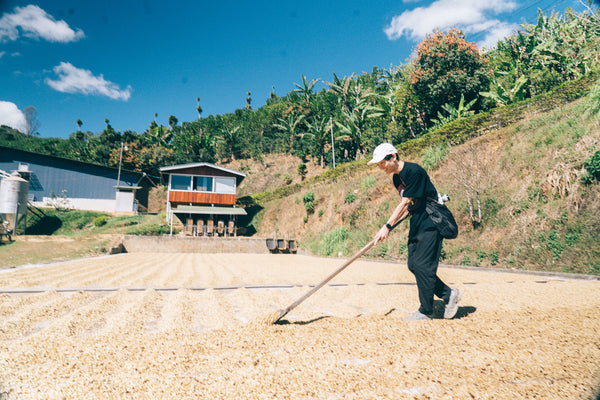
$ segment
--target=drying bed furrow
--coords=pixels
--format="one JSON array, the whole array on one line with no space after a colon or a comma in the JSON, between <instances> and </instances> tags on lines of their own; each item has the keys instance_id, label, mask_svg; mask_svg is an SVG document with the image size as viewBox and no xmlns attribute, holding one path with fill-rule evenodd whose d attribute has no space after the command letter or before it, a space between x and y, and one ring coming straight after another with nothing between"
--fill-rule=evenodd
<instances>
[{"instance_id":1,"label":"drying bed furrow","mask_svg":"<svg viewBox=\"0 0 600 400\"><path fill-rule=\"evenodd\" d=\"M61 283L64 287L73 285L77 285L83 287L99 287L122 286L133 286L132 279L136 281L146 273L146 269L150 269L155 268L155 262L151 259L143 259L136 262L130 257L118 257L111 259L105 264L105 268L96 274L92 273L83 277L76 277L71 281Z\"/></svg>"},{"instance_id":2,"label":"drying bed furrow","mask_svg":"<svg viewBox=\"0 0 600 400\"><path fill-rule=\"evenodd\" d=\"M239 325L240 323L234 316L234 311L222 291L218 291L210 289L200 292L199 300L196 306L200 320L200 323L204 331L219 329L226 329L230 327Z\"/></svg>"},{"instance_id":3,"label":"drying bed furrow","mask_svg":"<svg viewBox=\"0 0 600 400\"><path fill-rule=\"evenodd\" d=\"M39 331L32 340L40 341L56 337L85 336L93 335L106 323L105 316L113 312L127 297L127 292L123 290L115 292L96 294L90 298L90 302L74 310L70 313L60 318L56 319L44 329Z\"/></svg>"},{"instance_id":4,"label":"drying bed furrow","mask_svg":"<svg viewBox=\"0 0 600 400\"><path fill-rule=\"evenodd\" d=\"M228 262L218 254L210 254L206 256L206 261L212 270L214 275L214 282L211 282L211 286L228 286L238 285L242 283L241 279L231 273L232 272L223 266Z\"/></svg>"},{"instance_id":5,"label":"drying bed furrow","mask_svg":"<svg viewBox=\"0 0 600 400\"><path fill-rule=\"evenodd\" d=\"M226 292L225 295L231 306L234 311L234 317L244 324L255 320L268 312L268 308L266 306L269 302L269 292L257 292L259 291L244 288Z\"/></svg>"},{"instance_id":6,"label":"drying bed furrow","mask_svg":"<svg viewBox=\"0 0 600 400\"><path fill-rule=\"evenodd\" d=\"M95 331L97 335L124 334L133 334L137 332L146 332L146 323L154 319L156 306L161 301L162 295L154 290L147 290L143 292L130 292L122 289L120 291L121 299L117 308L113 309L111 313L104 315L105 324Z\"/></svg>"},{"instance_id":7,"label":"drying bed furrow","mask_svg":"<svg viewBox=\"0 0 600 400\"><path fill-rule=\"evenodd\" d=\"M163 294L164 305L161 309L160 316L156 325L156 332L160 333L169 332L176 332L184 334L191 334L196 333L194 326L194 318L193 295L191 291L185 289Z\"/></svg>"},{"instance_id":8,"label":"drying bed furrow","mask_svg":"<svg viewBox=\"0 0 600 400\"><path fill-rule=\"evenodd\" d=\"M49 292L38 297L38 302L32 303L21 308L10 317L4 319L0 325L0 340L6 340L15 339L32 333L43 328L47 324L51 323L51 321L62 316L71 310L89 302L91 296L89 293L79 292L67 295L62 295L55 292Z\"/></svg>"},{"instance_id":9,"label":"drying bed furrow","mask_svg":"<svg viewBox=\"0 0 600 400\"><path fill-rule=\"evenodd\" d=\"M49 284L55 287L69 287L86 286L91 285L97 282L102 282L103 278L108 277L112 277L120 275L124 269L121 265L118 260L123 258L119 256L120 257L105 257L98 259L97 268L79 268L71 270L66 269L72 273L66 273L48 280Z\"/></svg>"}]
</instances>

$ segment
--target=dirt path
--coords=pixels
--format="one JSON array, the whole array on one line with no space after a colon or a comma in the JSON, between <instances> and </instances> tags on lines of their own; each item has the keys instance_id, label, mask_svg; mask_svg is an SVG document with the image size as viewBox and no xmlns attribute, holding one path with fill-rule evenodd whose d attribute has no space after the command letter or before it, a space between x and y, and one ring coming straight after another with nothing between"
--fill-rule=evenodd
<instances>
[{"instance_id":1,"label":"dirt path","mask_svg":"<svg viewBox=\"0 0 600 400\"><path fill-rule=\"evenodd\" d=\"M0 274L0 290L39 290L33 294L0 294L0 399L74 399L97 398L156 399L240 398L397 399L429 398L442 399L520 399L539 398L593 399L600 385L600 281L569 280L529 275L441 268L440 276L451 285L462 287L466 293L456 320L437 319L428 323L406 323L401 318L418 308L416 285L406 266L359 260L287 316L285 325L260 325L256 321L271 312L289 305L341 264L341 260L290 255L212 254L125 254L15 270ZM293 284L282 288L252 288L256 285ZM436 315L443 313L443 304L436 302ZM225 291L223 286L250 285ZM80 288L96 291L61 291Z\"/></svg>"}]
</instances>

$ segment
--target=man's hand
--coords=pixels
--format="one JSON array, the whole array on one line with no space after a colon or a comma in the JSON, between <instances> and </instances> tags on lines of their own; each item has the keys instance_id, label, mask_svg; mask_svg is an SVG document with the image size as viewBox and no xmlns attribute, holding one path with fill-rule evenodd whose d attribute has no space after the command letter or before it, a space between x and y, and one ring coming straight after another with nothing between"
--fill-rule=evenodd
<instances>
[{"instance_id":1,"label":"man's hand","mask_svg":"<svg viewBox=\"0 0 600 400\"><path fill-rule=\"evenodd\" d=\"M384 241L389 235L390 230L384 225L377 233L374 237L373 239L374 241L374 245L378 244L380 242Z\"/></svg>"}]
</instances>

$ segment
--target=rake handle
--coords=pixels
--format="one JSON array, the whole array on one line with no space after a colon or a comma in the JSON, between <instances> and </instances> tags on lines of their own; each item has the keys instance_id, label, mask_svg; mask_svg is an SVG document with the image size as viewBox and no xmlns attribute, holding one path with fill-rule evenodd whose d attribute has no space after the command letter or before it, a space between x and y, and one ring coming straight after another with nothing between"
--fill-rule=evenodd
<instances>
[{"instance_id":1,"label":"rake handle","mask_svg":"<svg viewBox=\"0 0 600 400\"><path fill-rule=\"evenodd\" d=\"M285 309L281 311L278 317L272 322L275 323L282 318L292 310L321 288L342 271L371 248L375 245L375 240L372 240L360 250L350 259L345 262L345 263L332 273L320 283L307 292L307 293L293 303ZM401 219L392 226L392 230L407 218L407 217Z\"/></svg>"},{"instance_id":2,"label":"rake handle","mask_svg":"<svg viewBox=\"0 0 600 400\"><path fill-rule=\"evenodd\" d=\"M318 290L321 288L353 262L374 246L375 243L373 239L359 251L350 259L346 261L343 265L333 272L320 283L314 287L304 295L297 300L281 312L278 318L275 322L279 321L282 318L290 311L295 308Z\"/></svg>"}]
</instances>

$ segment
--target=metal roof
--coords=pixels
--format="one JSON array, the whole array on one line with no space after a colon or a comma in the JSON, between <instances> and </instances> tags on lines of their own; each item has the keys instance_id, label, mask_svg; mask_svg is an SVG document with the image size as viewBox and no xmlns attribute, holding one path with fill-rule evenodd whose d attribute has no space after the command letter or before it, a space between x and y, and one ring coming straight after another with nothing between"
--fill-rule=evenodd
<instances>
[{"instance_id":1,"label":"metal roof","mask_svg":"<svg viewBox=\"0 0 600 400\"><path fill-rule=\"evenodd\" d=\"M160 172L173 172L182 169L194 168L199 167L207 167L216 169L243 177L247 177L244 173L223 167L218 166L210 163L202 162L194 163L178 165L163 167L160 168Z\"/></svg>"},{"instance_id":2,"label":"metal roof","mask_svg":"<svg viewBox=\"0 0 600 400\"><path fill-rule=\"evenodd\" d=\"M223 207L201 206L197 206L181 205L171 211L174 213L203 214L226 215L247 215L246 211L242 208L235 207Z\"/></svg>"}]
</instances>

